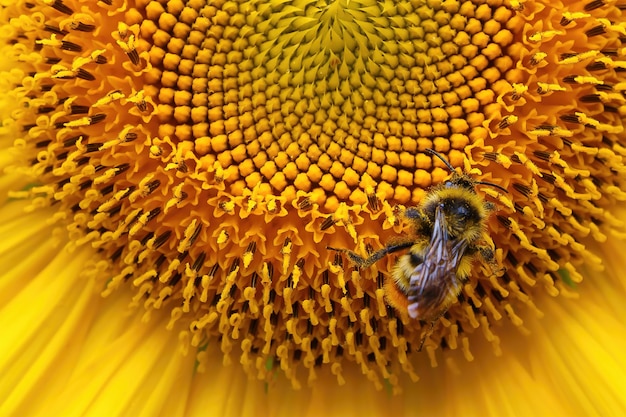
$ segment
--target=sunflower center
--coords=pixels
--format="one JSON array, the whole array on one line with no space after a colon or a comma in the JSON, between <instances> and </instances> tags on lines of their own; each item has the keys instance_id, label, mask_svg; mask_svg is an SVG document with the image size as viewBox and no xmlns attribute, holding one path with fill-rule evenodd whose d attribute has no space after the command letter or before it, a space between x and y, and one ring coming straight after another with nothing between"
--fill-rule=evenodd
<instances>
[{"instance_id":1,"label":"sunflower center","mask_svg":"<svg viewBox=\"0 0 626 417\"><path fill-rule=\"evenodd\" d=\"M217 163L228 171L227 181L235 191L261 183L268 184L274 192L293 198L298 190L312 192L329 209L337 209L337 201L367 202L363 184L375 186L375 192L400 202L418 202L431 182L430 158L421 152L431 146L450 153L454 163L460 162L461 151L474 137L486 134L481 126L497 96L497 82L512 65L512 59L501 57L502 48L511 42L511 33L501 28L513 12L503 7L478 6L470 2L435 2L417 6L410 2L344 1L327 2L297 1L287 5L276 1L252 5L248 2L205 5L198 2L160 4L152 2L145 7L148 19L141 24L141 34L151 40L150 63L160 70L159 82L148 91L159 100L159 137L192 142L195 155L205 167Z\"/></svg>"}]
</instances>

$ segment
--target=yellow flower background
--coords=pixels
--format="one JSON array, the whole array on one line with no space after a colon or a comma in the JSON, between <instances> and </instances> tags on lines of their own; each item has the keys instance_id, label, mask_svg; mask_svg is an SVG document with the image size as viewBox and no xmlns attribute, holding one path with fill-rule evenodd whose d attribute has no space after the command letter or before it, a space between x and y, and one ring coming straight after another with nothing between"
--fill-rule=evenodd
<instances>
[{"instance_id":1,"label":"yellow flower background","mask_svg":"<svg viewBox=\"0 0 626 417\"><path fill-rule=\"evenodd\" d=\"M278 415L285 414L624 415L626 329L621 318L625 290L620 255L624 230L623 212L616 208L625 198L624 89L626 22L620 4L595 1L566 4L538 1L147 1L1 1L2 53L0 85L2 234L0 296L1 354L0 415ZM498 207L487 225L499 269L478 262L459 299L435 327L422 352L415 351L427 326L386 305L384 287L395 256L360 271L327 245L368 253L411 231L402 214L450 174L426 149L443 153L451 164L477 178L508 189L481 187L479 193Z\"/></svg>"}]
</instances>

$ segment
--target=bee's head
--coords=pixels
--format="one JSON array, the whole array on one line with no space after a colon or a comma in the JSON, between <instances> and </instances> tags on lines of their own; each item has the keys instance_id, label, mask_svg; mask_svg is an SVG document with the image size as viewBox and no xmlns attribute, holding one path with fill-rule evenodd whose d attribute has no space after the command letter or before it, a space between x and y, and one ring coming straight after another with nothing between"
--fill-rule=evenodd
<instances>
[{"instance_id":1,"label":"bee's head","mask_svg":"<svg viewBox=\"0 0 626 417\"><path fill-rule=\"evenodd\" d=\"M446 230L449 237L452 239L463 237L469 238L468 233L473 237L476 233L480 234L480 229L484 215L481 207L474 204L474 199L466 198L468 196L462 196L458 197L450 196L441 200L435 209L434 220L439 221Z\"/></svg>"},{"instance_id":2,"label":"bee's head","mask_svg":"<svg viewBox=\"0 0 626 417\"><path fill-rule=\"evenodd\" d=\"M448 236L450 239L465 238L473 238L477 233L480 234L483 220L485 216L484 210L481 205L476 205L476 200L470 195L466 194L452 193L452 195L440 195L438 199L434 199L424 206L424 213L435 228L444 227Z\"/></svg>"},{"instance_id":3,"label":"bee's head","mask_svg":"<svg viewBox=\"0 0 626 417\"><path fill-rule=\"evenodd\" d=\"M453 239L463 238L472 241L480 237L485 220L492 208L492 203L485 203L476 192L477 185L487 185L498 189L506 193L506 189L497 184L476 180L466 173L459 174L455 169L442 155L431 149L425 149L428 153L440 159L449 169L452 175L448 180L434 188L427 196L422 206L422 211L429 221L424 223L419 232L432 233L433 228L445 228L448 238Z\"/></svg>"},{"instance_id":4,"label":"bee's head","mask_svg":"<svg viewBox=\"0 0 626 417\"><path fill-rule=\"evenodd\" d=\"M427 217L432 228L445 228L447 235L450 239L464 238L472 240L480 236L483 220L487 215L487 211L481 200L473 190L468 190L461 186L448 187L446 183L440 188L432 194L431 198L423 204L423 214Z\"/></svg>"},{"instance_id":5,"label":"bee's head","mask_svg":"<svg viewBox=\"0 0 626 417\"><path fill-rule=\"evenodd\" d=\"M475 189L477 182L467 175L461 175L453 171L452 173L452 177L444 183L443 187L448 189L457 188L465 190L470 193L475 194L477 189Z\"/></svg>"}]
</instances>

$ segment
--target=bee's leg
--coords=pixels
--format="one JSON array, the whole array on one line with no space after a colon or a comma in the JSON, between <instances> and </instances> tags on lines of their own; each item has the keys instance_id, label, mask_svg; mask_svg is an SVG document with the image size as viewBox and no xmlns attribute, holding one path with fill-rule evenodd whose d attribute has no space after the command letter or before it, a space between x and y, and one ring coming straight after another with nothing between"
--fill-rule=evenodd
<instances>
[{"instance_id":1,"label":"bee's leg","mask_svg":"<svg viewBox=\"0 0 626 417\"><path fill-rule=\"evenodd\" d=\"M483 205L485 209L487 212L491 212L495 211L496 207L496 206L494 203L486 201Z\"/></svg>"},{"instance_id":2,"label":"bee's leg","mask_svg":"<svg viewBox=\"0 0 626 417\"><path fill-rule=\"evenodd\" d=\"M494 259L495 255L494 251L491 247L487 246L480 246L479 245L478 250L481 256L484 260L490 264L494 263L495 261Z\"/></svg>"},{"instance_id":3,"label":"bee's leg","mask_svg":"<svg viewBox=\"0 0 626 417\"><path fill-rule=\"evenodd\" d=\"M407 219L416 220L422 221L425 220L424 216L420 213L419 209L415 207L409 207L404 211L404 215Z\"/></svg>"},{"instance_id":4,"label":"bee's leg","mask_svg":"<svg viewBox=\"0 0 626 417\"><path fill-rule=\"evenodd\" d=\"M411 247L415 243L412 241L408 241L406 242L402 242L395 244L389 245L382 249L373 253L368 258L364 258L352 251L345 249L327 246L327 249L345 253L352 263L356 265L360 268L367 268L388 254Z\"/></svg>"},{"instance_id":5,"label":"bee's leg","mask_svg":"<svg viewBox=\"0 0 626 417\"><path fill-rule=\"evenodd\" d=\"M429 338L432 333L433 333L434 327L438 320L442 317L444 313L443 313L434 318L430 323L429 329L425 332L421 338L420 343L418 350L418 352L421 352L424 344L427 338Z\"/></svg>"},{"instance_id":6,"label":"bee's leg","mask_svg":"<svg viewBox=\"0 0 626 417\"><path fill-rule=\"evenodd\" d=\"M497 275L502 275L507 269L498 264L495 259L495 255L494 251L491 247L487 246L478 246L477 248L480 255L484 261L488 263L491 268L493 273Z\"/></svg>"}]
</instances>

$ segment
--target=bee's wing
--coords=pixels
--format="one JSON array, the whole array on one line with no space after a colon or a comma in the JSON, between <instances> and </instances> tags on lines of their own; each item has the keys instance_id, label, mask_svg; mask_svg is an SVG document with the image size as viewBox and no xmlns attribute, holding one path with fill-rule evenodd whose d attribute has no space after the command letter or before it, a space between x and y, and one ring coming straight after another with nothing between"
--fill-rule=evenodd
<instances>
[{"instance_id":1,"label":"bee's wing","mask_svg":"<svg viewBox=\"0 0 626 417\"><path fill-rule=\"evenodd\" d=\"M458 296L459 290L459 282L456 275L458 267L467 247L467 241L463 239L456 241L451 241L445 231L443 213L438 209L436 216L432 237L425 250L424 261L415 268L409 280L408 311L410 317L427 320L433 320L444 311L448 304Z\"/></svg>"}]
</instances>

